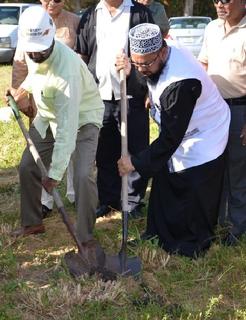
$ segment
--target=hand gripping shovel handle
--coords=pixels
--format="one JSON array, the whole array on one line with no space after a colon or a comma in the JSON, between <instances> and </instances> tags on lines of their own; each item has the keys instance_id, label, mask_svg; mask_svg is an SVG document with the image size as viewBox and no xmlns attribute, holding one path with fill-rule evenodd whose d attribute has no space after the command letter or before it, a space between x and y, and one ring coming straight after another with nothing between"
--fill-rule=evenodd
<instances>
[{"instance_id":1,"label":"hand gripping shovel handle","mask_svg":"<svg viewBox=\"0 0 246 320\"><path fill-rule=\"evenodd\" d=\"M122 196L122 244L120 253L122 260L122 273L126 272L127 266L127 248L128 226L128 175L123 175L122 178L122 192L121 190ZM127 110L128 104L127 104L126 81L126 77L125 70L121 68L120 73L120 82L121 104L121 156L128 156L128 148L127 127Z\"/></svg>"},{"instance_id":2,"label":"hand gripping shovel handle","mask_svg":"<svg viewBox=\"0 0 246 320\"><path fill-rule=\"evenodd\" d=\"M27 143L27 145L35 161L41 172L42 177L47 177L48 173L46 168L43 163L37 150L33 142L30 137L29 133L26 128L22 119L17 105L14 99L11 95L7 95L8 103L12 110L21 130L24 136ZM76 243L80 253L81 253L83 249L81 244L77 237L72 223L68 215L65 210L62 200L59 193L55 187L52 191L52 194L57 207L62 217L63 221L72 237Z\"/></svg>"}]
</instances>

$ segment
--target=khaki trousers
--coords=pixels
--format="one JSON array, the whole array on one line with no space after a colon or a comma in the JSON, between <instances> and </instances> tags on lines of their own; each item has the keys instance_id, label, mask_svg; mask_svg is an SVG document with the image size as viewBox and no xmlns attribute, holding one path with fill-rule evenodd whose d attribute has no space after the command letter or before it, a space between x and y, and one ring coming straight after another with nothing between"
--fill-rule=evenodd
<instances>
[{"instance_id":1,"label":"khaki trousers","mask_svg":"<svg viewBox=\"0 0 246 320\"><path fill-rule=\"evenodd\" d=\"M81 242L87 242L93 238L93 230L96 219L96 209L98 201L95 173L95 160L99 129L94 124L88 124L79 128L77 137L76 146L73 159L74 163L74 177L75 203L77 214L77 236ZM19 169L21 193L21 222L22 226L28 226L37 225L42 223L41 197L42 184L41 186L41 173L27 147L23 154ZM51 161L53 148L55 142L52 134L50 128L47 131L45 140L42 138L32 124L29 131L31 137L47 169Z\"/></svg>"}]
</instances>

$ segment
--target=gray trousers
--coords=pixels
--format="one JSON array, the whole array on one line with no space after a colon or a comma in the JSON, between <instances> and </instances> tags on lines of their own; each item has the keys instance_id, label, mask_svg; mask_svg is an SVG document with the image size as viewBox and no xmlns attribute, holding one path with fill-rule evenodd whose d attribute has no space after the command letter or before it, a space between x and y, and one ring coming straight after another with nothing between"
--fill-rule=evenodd
<instances>
[{"instance_id":1,"label":"gray trousers","mask_svg":"<svg viewBox=\"0 0 246 320\"><path fill-rule=\"evenodd\" d=\"M96 219L95 211L97 206L98 198L95 174L95 158L97 147L99 128L92 124L87 124L79 129L77 137L76 146L73 159L74 163L74 177L75 203L77 214L77 234L80 241L85 242L93 239L93 230ZM21 193L21 222L22 226L30 226L37 225L42 223L41 197L42 184L41 186L41 173L27 147L23 154L19 169ZM55 142L52 134L50 128L48 128L45 139L43 140L33 125L31 126L29 132L32 139L47 169L48 169L51 161L53 148Z\"/></svg>"},{"instance_id":2,"label":"gray trousers","mask_svg":"<svg viewBox=\"0 0 246 320\"><path fill-rule=\"evenodd\" d=\"M235 105L230 107L231 113L231 119L227 152L227 154L225 184L222 207L220 213L220 222L224 222L226 219L231 225L231 232L236 235L240 235L246 232L246 146L242 146L242 140L240 137L241 131L246 122L246 105Z\"/></svg>"}]
</instances>

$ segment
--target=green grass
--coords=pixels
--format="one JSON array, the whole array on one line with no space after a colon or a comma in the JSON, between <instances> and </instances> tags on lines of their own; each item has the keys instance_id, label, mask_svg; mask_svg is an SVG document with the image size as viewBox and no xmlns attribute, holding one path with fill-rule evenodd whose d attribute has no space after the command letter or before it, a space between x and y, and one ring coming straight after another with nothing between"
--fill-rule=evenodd
<instances>
[{"instance_id":1,"label":"green grass","mask_svg":"<svg viewBox=\"0 0 246 320\"><path fill-rule=\"evenodd\" d=\"M15 320L64 319L82 320L96 319L115 320L174 320L178 319L201 320L246 320L246 239L242 240L236 248L224 248L220 243L220 231L216 241L205 257L193 260L177 256L170 256L154 244L147 242L143 242L134 250L128 253L137 255L141 258L143 270L139 279L121 278L114 282L104 282L94 275L90 278L85 276L75 280L71 278L64 263L63 257L65 252L74 248L74 244L67 232L58 214L54 214L49 218L45 220L46 234L20 239L14 241L9 235L10 230L19 224L19 186L17 176L17 167L25 144L18 127L14 120L9 123L0 123L0 263L0 320ZM95 234L106 251L115 254L119 251L121 235L120 212L109 218L99 219L96 226ZM137 221L130 221L129 228L129 237L133 238L140 235L146 223L145 218ZM0 66L1 77L0 92L4 93L10 81L11 66ZM65 199L65 204L73 219L75 219L74 209ZM151 123L151 135L152 141L159 130ZM63 182L59 188L64 197L65 187Z\"/></svg>"},{"instance_id":2,"label":"green grass","mask_svg":"<svg viewBox=\"0 0 246 320\"><path fill-rule=\"evenodd\" d=\"M11 86L11 73L12 67L9 65L2 65L0 64L0 84L0 106L2 106L6 105L5 100L4 102L4 97L7 89Z\"/></svg>"}]
</instances>

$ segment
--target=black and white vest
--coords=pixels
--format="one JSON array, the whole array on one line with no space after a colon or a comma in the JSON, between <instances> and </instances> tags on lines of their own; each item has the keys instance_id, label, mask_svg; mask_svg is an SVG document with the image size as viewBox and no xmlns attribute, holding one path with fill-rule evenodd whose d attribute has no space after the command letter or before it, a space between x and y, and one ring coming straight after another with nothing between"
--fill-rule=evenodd
<instances>
[{"instance_id":1,"label":"black and white vest","mask_svg":"<svg viewBox=\"0 0 246 320\"><path fill-rule=\"evenodd\" d=\"M156 123L160 122L160 111L161 113L160 97L164 90L171 84L181 80L193 78L200 80L202 87L201 94L197 101L192 114L189 125L181 143L169 161L169 168L170 172L178 172L188 168L200 165L215 159L224 152L228 139L228 135L230 120L230 111L228 106L220 95L218 89L212 81L207 75L204 69L186 49L177 47L174 43L168 45L171 49L170 55L166 65L164 68L156 85L148 84L152 104L152 108L155 108L154 112Z\"/></svg>"}]
</instances>

